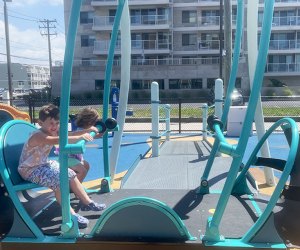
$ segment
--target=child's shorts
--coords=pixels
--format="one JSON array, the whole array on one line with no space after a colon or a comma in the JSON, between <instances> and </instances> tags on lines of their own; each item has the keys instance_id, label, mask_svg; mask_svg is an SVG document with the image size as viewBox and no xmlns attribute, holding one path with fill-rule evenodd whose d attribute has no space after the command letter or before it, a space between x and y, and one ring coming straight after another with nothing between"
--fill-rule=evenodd
<instances>
[{"instance_id":1,"label":"child's shorts","mask_svg":"<svg viewBox=\"0 0 300 250\"><path fill-rule=\"evenodd\" d=\"M50 161L49 163L41 166L35 169L28 178L28 181L38 184L42 186L47 187L55 191L55 190L59 189L60 183L59 177L60 173L60 169L59 164L57 161ZM68 168L68 179L70 180L76 177L76 173L71 169Z\"/></svg>"}]
</instances>

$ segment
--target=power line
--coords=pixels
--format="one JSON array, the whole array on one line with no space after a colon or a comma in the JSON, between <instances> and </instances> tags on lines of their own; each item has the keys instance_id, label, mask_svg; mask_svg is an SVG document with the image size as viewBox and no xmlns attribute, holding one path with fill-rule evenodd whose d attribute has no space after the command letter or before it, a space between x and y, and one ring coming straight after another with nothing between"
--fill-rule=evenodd
<instances>
[{"instance_id":1,"label":"power line","mask_svg":"<svg viewBox=\"0 0 300 250\"><path fill-rule=\"evenodd\" d=\"M23 16L31 18L37 21L39 21L39 18L27 15L20 12L15 11L11 10L8 10L8 12L12 12Z\"/></svg>"},{"instance_id":2,"label":"power line","mask_svg":"<svg viewBox=\"0 0 300 250\"><path fill-rule=\"evenodd\" d=\"M27 21L36 22L38 22L38 20L25 18L12 15L7 15L10 17L19 19ZM1 15L4 15L4 13L2 12L0 12Z\"/></svg>"},{"instance_id":3,"label":"power line","mask_svg":"<svg viewBox=\"0 0 300 250\"><path fill-rule=\"evenodd\" d=\"M9 56L13 57L23 59L37 61L49 61L46 59L32 58L20 56L12 55ZM2 55L6 56L8 54L4 53L1 53L0 51L0 55Z\"/></svg>"},{"instance_id":4,"label":"power line","mask_svg":"<svg viewBox=\"0 0 300 250\"><path fill-rule=\"evenodd\" d=\"M9 41L12 43L14 43L23 45L28 47L29 46L31 45L29 44L24 43L11 40ZM34 48L47 49L46 47L38 47L34 46ZM5 40L5 38L4 37L0 37L0 39Z\"/></svg>"}]
</instances>

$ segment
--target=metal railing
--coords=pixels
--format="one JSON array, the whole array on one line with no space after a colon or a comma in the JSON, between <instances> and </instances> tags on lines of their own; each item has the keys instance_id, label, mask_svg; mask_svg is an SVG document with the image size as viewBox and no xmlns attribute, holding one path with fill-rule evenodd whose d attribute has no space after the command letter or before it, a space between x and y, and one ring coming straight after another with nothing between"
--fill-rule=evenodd
<instances>
[{"instance_id":1,"label":"metal railing","mask_svg":"<svg viewBox=\"0 0 300 250\"><path fill-rule=\"evenodd\" d=\"M138 50L145 51L150 50L154 51L165 50L170 50L172 45L171 44L168 40L162 39L164 40L132 40L131 42L131 46L132 50ZM94 53L99 53L108 52L110 43L110 40L106 40L102 41L95 41L94 44ZM117 50L115 51L120 51L121 49L121 42L117 41L115 49Z\"/></svg>"},{"instance_id":2,"label":"metal railing","mask_svg":"<svg viewBox=\"0 0 300 250\"><path fill-rule=\"evenodd\" d=\"M148 25L164 25L169 24L169 19L168 15L141 15L137 16L131 16L130 18L131 22L131 26ZM93 19L93 28L102 27L112 27L113 24L115 19L115 16L95 16Z\"/></svg>"},{"instance_id":3,"label":"metal railing","mask_svg":"<svg viewBox=\"0 0 300 250\"><path fill-rule=\"evenodd\" d=\"M208 102L209 98L204 96L194 99L190 98L182 99L176 97L165 99L161 93L160 104L170 104L171 110L170 109L171 129L172 131L181 133L202 132L206 127L203 123L203 116L202 105ZM262 105L265 122L265 128L269 129L274 122L283 117L293 117L300 129L300 96L262 96ZM129 98L128 106L132 111L132 115L126 117L126 121L124 129L125 132L142 132L151 133L151 105L149 99L141 99L132 94ZM54 100L43 96L43 98L30 100L22 98L12 100L14 106L20 110L29 113L34 123L37 119L38 113L42 106L51 102L59 105L59 100ZM103 101L90 95L79 99L70 99L70 113L78 113L84 106L94 106L102 117ZM214 107L210 107L207 111L209 116L214 113ZM244 96L245 105L247 105L248 97ZM7 103L9 100L0 100L3 103ZM253 125L253 130L256 131L255 124ZM142 90L144 96L146 90ZM111 115L111 108L109 111ZM140 93L141 91L136 92Z\"/></svg>"}]
</instances>

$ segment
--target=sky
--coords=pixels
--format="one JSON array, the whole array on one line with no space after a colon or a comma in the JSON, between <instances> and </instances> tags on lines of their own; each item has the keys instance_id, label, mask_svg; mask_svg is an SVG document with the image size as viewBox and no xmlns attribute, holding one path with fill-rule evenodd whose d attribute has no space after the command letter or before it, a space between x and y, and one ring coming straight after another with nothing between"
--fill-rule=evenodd
<instances>
[{"instance_id":1,"label":"sky","mask_svg":"<svg viewBox=\"0 0 300 250\"><path fill-rule=\"evenodd\" d=\"M51 48L52 64L54 65L56 61L63 61L65 44L64 12L63 7L63 0L12 0L12 2L7 2L7 8L9 28L11 62L14 63L18 63L49 66L49 62L48 43L47 36L42 36L40 31L45 31L38 27L44 24L38 21L42 20L56 20L57 22L51 24L56 26L54 29L50 29L50 33L57 33L51 36ZM4 17L4 4L3 0L0 0L0 63L6 63L7 59L6 54L6 43Z\"/></svg>"}]
</instances>

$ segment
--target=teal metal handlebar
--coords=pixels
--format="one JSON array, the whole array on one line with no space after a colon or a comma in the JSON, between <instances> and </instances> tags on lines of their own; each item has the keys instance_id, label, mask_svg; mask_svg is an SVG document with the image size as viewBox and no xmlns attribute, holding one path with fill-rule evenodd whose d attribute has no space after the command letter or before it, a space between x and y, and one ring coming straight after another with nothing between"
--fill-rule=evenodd
<instances>
[{"instance_id":1,"label":"teal metal handlebar","mask_svg":"<svg viewBox=\"0 0 300 250\"><path fill-rule=\"evenodd\" d=\"M220 126L220 124L216 123L213 126L213 127L215 131L215 135L218 139L220 143L219 142L219 147L218 149L220 152L234 157L237 156L236 151L236 146L229 144L226 140L223 134L223 132Z\"/></svg>"}]
</instances>

